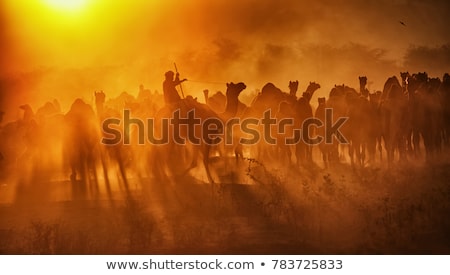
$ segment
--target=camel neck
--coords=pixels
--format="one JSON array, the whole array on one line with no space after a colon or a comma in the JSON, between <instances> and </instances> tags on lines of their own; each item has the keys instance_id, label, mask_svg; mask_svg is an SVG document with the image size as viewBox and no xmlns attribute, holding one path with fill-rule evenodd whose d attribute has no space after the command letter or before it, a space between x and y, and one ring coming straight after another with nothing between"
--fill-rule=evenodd
<instances>
[{"instance_id":1,"label":"camel neck","mask_svg":"<svg viewBox=\"0 0 450 275\"><path fill-rule=\"evenodd\" d=\"M361 93L365 92L366 88L366 84L360 84L360 91Z\"/></svg>"},{"instance_id":2,"label":"camel neck","mask_svg":"<svg viewBox=\"0 0 450 275\"><path fill-rule=\"evenodd\" d=\"M96 103L97 115L99 117L103 117L104 111L104 104L102 103Z\"/></svg>"},{"instance_id":3,"label":"camel neck","mask_svg":"<svg viewBox=\"0 0 450 275\"><path fill-rule=\"evenodd\" d=\"M224 114L224 115L228 117L235 116L237 112L238 103L238 99L237 97L227 96L227 100L226 107Z\"/></svg>"}]
</instances>

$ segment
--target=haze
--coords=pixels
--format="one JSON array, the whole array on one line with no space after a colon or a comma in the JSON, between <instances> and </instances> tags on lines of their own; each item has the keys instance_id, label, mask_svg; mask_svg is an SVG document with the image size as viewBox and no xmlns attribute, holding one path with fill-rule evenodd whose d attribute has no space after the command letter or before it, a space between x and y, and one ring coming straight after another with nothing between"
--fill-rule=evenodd
<instances>
[{"instance_id":1,"label":"haze","mask_svg":"<svg viewBox=\"0 0 450 275\"><path fill-rule=\"evenodd\" d=\"M202 89L223 90L227 81L244 81L252 92L269 81L286 90L288 81L298 79L303 90L311 80L323 85L315 96L326 96L333 85L343 83L357 88L359 74L368 76L370 90L380 90L387 77L398 74L401 70L427 71L430 76L442 77L443 73L450 71L450 38L448 30L450 5L448 1L365 1L303 1L293 0L279 1L257 0L229 1L221 0L177 1L171 0L87 1L83 7L72 11L51 7L44 1L6 0L0 4L1 44L0 109L6 111L5 120L17 119L20 113L18 106L27 102L36 108L48 100L59 99L64 111L77 96L91 102L94 90L104 90L108 97L113 97L124 91L136 95L140 83L153 91L161 89L164 71L173 70L175 61L182 76L189 79L184 88L186 93L201 97Z\"/></svg>"}]
</instances>

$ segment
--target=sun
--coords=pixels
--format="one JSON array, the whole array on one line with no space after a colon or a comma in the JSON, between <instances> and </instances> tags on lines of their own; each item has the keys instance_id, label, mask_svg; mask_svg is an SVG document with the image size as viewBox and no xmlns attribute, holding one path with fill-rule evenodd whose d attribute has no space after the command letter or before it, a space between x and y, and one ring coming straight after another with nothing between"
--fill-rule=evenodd
<instances>
[{"instance_id":1,"label":"sun","mask_svg":"<svg viewBox=\"0 0 450 275\"><path fill-rule=\"evenodd\" d=\"M48 6L52 8L60 11L71 12L75 12L80 10L84 8L88 0L44 0L44 1Z\"/></svg>"}]
</instances>

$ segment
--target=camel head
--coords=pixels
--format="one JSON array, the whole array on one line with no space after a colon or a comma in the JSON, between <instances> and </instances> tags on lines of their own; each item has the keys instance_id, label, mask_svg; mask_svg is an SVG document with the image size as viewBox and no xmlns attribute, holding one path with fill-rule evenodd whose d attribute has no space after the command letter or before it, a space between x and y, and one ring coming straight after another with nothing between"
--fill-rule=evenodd
<instances>
[{"instance_id":1,"label":"camel head","mask_svg":"<svg viewBox=\"0 0 450 275\"><path fill-rule=\"evenodd\" d=\"M34 113L30 105L29 104L25 104L18 107L24 111L23 116L23 120L25 121L29 121L34 117Z\"/></svg>"},{"instance_id":2,"label":"camel head","mask_svg":"<svg viewBox=\"0 0 450 275\"><path fill-rule=\"evenodd\" d=\"M230 82L232 83L227 83L227 89L226 94L227 98L232 97L233 97L237 98L242 91L246 88L246 85L242 82L236 83Z\"/></svg>"},{"instance_id":3,"label":"camel head","mask_svg":"<svg viewBox=\"0 0 450 275\"><path fill-rule=\"evenodd\" d=\"M445 73L443 77L443 83L450 83L450 75L447 73Z\"/></svg>"},{"instance_id":4,"label":"camel head","mask_svg":"<svg viewBox=\"0 0 450 275\"><path fill-rule=\"evenodd\" d=\"M32 109L30 105L28 104L23 104L25 105L20 105L19 108L25 111L32 111Z\"/></svg>"},{"instance_id":5,"label":"camel head","mask_svg":"<svg viewBox=\"0 0 450 275\"><path fill-rule=\"evenodd\" d=\"M306 92L310 94L311 98L314 93L314 92L320 88L321 88L320 84L319 84L315 82L309 82L309 84L306 90Z\"/></svg>"},{"instance_id":6,"label":"camel head","mask_svg":"<svg viewBox=\"0 0 450 275\"><path fill-rule=\"evenodd\" d=\"M335 86L330 92L329 97L340 97L344 98L348 93L353 93L353 91L351 91L355 89L345 86L345 84L341 84L343 85L335 85Z\"/></svg>"},{"instance_id":7,"label":"camel head","mask_svg":"<svg viewBox=\"0 0 450 275\"><path fill-rule=\"evenodd\" d=\"M447 73L446 72L442 78L442 82L449 83L450 81L450 74Z\"/></svg>"},{"instance_id":8,"label":"camel head","mask_svg":"<svg viewBox=\"0 0 450 275\"><path fill-rule=\"evenodd\" d=\"M401 75L402 82L407 84L408 83L408 79L410 76L409 72L407 71L405 72L400 72L400 77Z\"/></svg>"},{"instance_id":9,"label":"camel head","mask_svg":"<svg viewBox=\"0 0 450 275\"><path fill-rule=\"evenodd\" d=\"M423 87L428 81L428 74L424 72L422 73L415 73L411 75L408 79L408 88L410 93L414 93L419 89Z\"/></svg>"},{"instance_id":10,"label":"camel head","mask_svg":"<svg viewBox=\"0 0 450 275\"><path fill-rule=\"evenodd\" d=\"M365 76L359 76L359 81L361 86L365 87L367 84L367 77Z\"/></svg>"},{"instance_id":11,"label":"camel head","mask_svg":"<svg viewBox=\"0 0 450 275\"><path fill-rule=\"evenodd\" d=\"M288 88L289 86L290 95L291 95L295 96L298 89L299 82L298 81L298 80L294 81L289 81L289 84Z\"/></svg>"},{"instance_id":12,"label":"camel head","mask_svg":"<svg viewBox=\"0 0 450 275\"><path fill-rule=\"evenodd\" d=\"M104 92L102 91L98 92L94 92L95 99L95 103L98 104L103 104L105 101L105 97L106 97Z\"/></svg>"},{"instance_id":13,"label":"camel head","mask_svg":"<svg viewBox=\"0 0 450 275\"><path fill-rule=\"evenodd\" d=\"M367 77L365 76L361 76L359 77L360 87L360 92L363 97L367 98L369 93L368 89L366 88L367 82Z\"/></svg>"},{"instance_id":14,"label":"camel head","mask_svg":"<svg viewBox=\"0 0 450 275\"><path fill-rule=\"evenodd\" d=\"M422 83L426 83L428 80L428 74L425 72L421 73L423 72L420 72L415 75L417 76L415 76L418 81Z\"/></svg>"}]
</instances>

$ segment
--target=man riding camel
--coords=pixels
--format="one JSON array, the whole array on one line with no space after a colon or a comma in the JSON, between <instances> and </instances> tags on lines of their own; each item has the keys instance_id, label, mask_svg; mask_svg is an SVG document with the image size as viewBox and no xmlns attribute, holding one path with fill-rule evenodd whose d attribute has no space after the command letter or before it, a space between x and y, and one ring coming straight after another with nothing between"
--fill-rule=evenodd
<instances>
[{"instance_id":1,"label":"man riding camel","mask_svg":"<svg viewBox=\"0 0 450 275\"><path fill-rule=\"evenodd\" d=\"M165 104L168 105L178 102L182 99L181 98L178 93L176 86L180 85L183 82L187 80L188 79L184 79L180 80L179 77L179 73L177 72L174 80L174 73L173 71L169 71L165 73L165 79L163 83L163 89Z\"/></svg>"}]
</instances>

